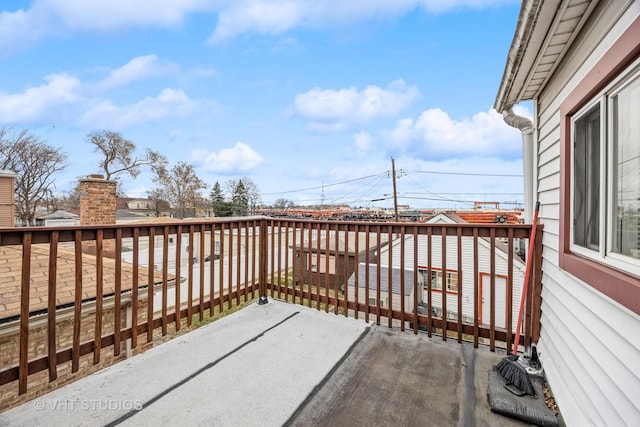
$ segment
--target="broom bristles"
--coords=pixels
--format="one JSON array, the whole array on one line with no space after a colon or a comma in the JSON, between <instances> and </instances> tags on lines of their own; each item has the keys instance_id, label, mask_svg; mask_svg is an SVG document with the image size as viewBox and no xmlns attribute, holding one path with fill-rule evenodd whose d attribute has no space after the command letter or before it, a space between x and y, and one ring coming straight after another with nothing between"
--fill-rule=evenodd
<instances>
[{"instance_id":1,"label":"broom bristles","mask_svg":"<svg viewBox=\"0 0 640 427\"><path fill-rule=\"evenodd\" d=\"M514 385L525 393L535 397L536 393L531 382L528 374L524 368L517 362L518 356L513 354L505 357L493 368L502 375L508 383L510 383Z\"/></svg>"}]
</instances>

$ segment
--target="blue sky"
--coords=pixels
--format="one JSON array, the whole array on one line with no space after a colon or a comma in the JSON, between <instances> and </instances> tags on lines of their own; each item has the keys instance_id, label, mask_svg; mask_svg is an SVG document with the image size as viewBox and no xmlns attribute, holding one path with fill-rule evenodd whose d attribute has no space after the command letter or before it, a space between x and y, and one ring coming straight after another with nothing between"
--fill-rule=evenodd
<instances>
[{"instance_id":1,"label":"blue sky","mask_svg":"<svg viewBox=\"0 0 640 427\"><path fill-rule=\"evenodd\" d=\"M519 0L418 0L322 1L300 0L176 0L171 2L114 0L37 0L33 1L3 1L0 12L0 125L29 130L68 155L67 168L56 177L56 191L70 190L78 177L98 172L99 157L85 138L90 133L107 129L118 132L141 148L152 148L168 157L171 165L179 161L189 162L208 185L249 176L257 185L267 205L282 197L299 204L340 203L369 207L392 207L391 157L396 161L398 203L419 207L471 208L473 201L523 202L521 136L492 109L518 18ZM124 188L131 197L145 196L153 184L147 170L134 180L124 178ZM530 118L531 114L524 106L515 111Z\"/></svg>"}]
</instances>

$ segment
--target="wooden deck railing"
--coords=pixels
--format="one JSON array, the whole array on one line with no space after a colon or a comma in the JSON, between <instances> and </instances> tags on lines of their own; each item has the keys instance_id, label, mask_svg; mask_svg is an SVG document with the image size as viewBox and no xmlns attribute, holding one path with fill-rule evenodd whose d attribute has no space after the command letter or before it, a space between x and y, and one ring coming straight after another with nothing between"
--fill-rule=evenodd
<instances>
[{"instance_id":1,"label":"wooden deck railing","mask_svg":"<svg viewBox=\"0 0 640 427\"><path fill-rule=\"evenodd\" d=\"M515 252L520 239L529 239L530 225L498 225L389 223L274 219L261 217L233 220L45 228L41 227L0 229L0 349L0 391L17 381L17 394L26 394L35 374L49 372L45 381L56 381L59 367L66 367L65 375L73 376L85 364L96 365L123 357L123 350L129 354L204 319L253 299L277 298L341 315L355 317L401 329L424 330L430 335L488 344L492 350L512 344L525 264ZM535 261L528 294L522 341L526 346L537 339L539 319L541 244L531 255Z\"/></svg>"}]
</instances>

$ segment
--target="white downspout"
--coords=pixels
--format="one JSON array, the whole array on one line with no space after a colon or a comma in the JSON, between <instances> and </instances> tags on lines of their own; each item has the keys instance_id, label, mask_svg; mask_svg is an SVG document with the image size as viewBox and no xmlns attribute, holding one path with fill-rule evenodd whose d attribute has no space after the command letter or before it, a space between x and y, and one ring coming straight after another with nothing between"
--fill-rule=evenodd
<instances>
[{"instance_id":1,"label":"white downspout","mask_svg":"<svg viewBox=\"0 0 640 427\"><path fill-rule=\"evenodd\" d=\"M522 133L523 157L524 190L525 202L525 211L524 209L525 222L531 220L533 212L534 202L534 191L535 187L534 176L534 162L535 156L533 139L534 127L532 121L526 117L515 115L512 106L502 112L503 120L510 126L519 129Z\"/></svg>"},{"instance_id":2,"label":"white downspout","mask_svg":"<svg viewBox=\"0 0 640 427\"><path fill-rule=\"evenodd\" d=\"M515 115L511 106L502 112L503 120L510 126L519 129L522 133L523 155L523 172L524 178L525 208L524 213L526 222L532 221L534 204L538 199L534 200L537 183L534 181L537 179L535 167L536 161L534 145L534 127L532 121L526 117ZM525 353L528 358L538 361L537 350L537 343L532 343L531 348L525 349ZM528 251L527 247L524 251ZM526 254L527 258L530 255Z\"/></svg>"}]
</instances>

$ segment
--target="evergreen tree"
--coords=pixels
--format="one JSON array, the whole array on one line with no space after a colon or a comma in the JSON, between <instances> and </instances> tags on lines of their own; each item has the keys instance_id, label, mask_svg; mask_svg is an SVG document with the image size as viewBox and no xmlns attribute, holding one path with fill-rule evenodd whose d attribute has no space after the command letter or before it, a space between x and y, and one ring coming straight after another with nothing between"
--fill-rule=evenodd
<instances>
[{"instance_id":1,"label":"evergreen tree","mask_svg":"<svg viewBox=\"0 0 640 427\"><path fill-rule=\"evenodd\" d=\"M242 180L239 180L233 191L231 202L233 209L233 216L244 216L248 215L249 209L249 196L246 188Z\"/></svg>"},{"instance_id":2,"label":"evergreen tree","mask_svg":"<svg viewBox=\"0 0 640 427\"><path fill-rule=\"evenodd\" d=\"M228 217L233 215L233 211L232 202L226 201L220 185L220 184L216 181L210 194L210 199L213 212L216 217Z\"/></svg>"}]
</instances>

